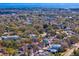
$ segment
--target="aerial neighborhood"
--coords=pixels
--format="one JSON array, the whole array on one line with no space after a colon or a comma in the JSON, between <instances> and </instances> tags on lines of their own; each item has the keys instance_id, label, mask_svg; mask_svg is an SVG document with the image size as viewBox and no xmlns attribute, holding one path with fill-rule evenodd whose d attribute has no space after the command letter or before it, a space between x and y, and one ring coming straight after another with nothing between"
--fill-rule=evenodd
<instances>
[{"instance_id":1,"label":"aerial neighborhood","mask_svg":"<svg viewBox=\"0 0 79 59\"><path fill-rule=\"evenodd\" d=\"M79 9L63 9L57 8L59 9L47 8L13 8L7 9L3 8L5 9L0 9L0 56L62 56L66 55L66 54L68 55L70 54L67 54L67 50L68 51L71 51L72 48L78 47L79 50L79 47L74 45L78 43L79 43ZM77 54L76 50L74 51L73 49L73 52L69 52L71 53L70 55L76 55L73 53L75 52ZM79 51L78 54L79 56Z\"/></svg>"}]
</instances>

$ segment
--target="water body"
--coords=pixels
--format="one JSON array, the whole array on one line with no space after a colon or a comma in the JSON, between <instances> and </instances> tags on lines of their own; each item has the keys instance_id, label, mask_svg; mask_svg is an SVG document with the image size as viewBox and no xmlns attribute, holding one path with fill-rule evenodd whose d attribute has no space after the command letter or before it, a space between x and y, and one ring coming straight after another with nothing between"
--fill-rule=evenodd
<instances>
[{"instance_id":1,"label":"water body","mask_svg":"<svg viewBox=\"0 0 79 59\"><path fill-rule=\"evenodd\" d=\"M37 7L48 8L79 8L79 3L0 3L0 8L32 8L35 7L33 8Z\"/></svg>"}]
</instances>

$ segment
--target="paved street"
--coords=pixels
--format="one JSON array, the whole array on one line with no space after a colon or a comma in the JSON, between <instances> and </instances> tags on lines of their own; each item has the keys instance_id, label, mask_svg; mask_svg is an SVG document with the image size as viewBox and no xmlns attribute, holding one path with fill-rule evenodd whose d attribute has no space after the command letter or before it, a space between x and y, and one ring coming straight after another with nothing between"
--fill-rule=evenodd
<instances>
[{"instance_id":1,"label":"paved street","mask_svg":"<svg viewBox=\"0 0 79 59\"><path fill-rule=\"evenodd\" d=\"M77 44L74 44L72 48L67 50L64 54L64 56L69 56L75 51L73 50L77 50L79 47L79 43L75 43Z\"/></svg>"}]
</instances>

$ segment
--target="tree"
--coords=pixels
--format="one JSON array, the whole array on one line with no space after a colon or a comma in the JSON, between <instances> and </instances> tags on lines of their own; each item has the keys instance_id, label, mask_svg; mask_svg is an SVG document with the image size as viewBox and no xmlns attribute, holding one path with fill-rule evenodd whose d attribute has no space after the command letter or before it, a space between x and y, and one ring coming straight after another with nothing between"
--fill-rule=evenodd
<instances>
[{"instance_id":1,"label":"tree","mask_svg":"<svg viewBox=\"0 0 79 59\"><path fill-rule=\"evenodd\" d=\"M78 37L77 37L74 35L73 35L70 37L67 38L69 39L71 44L76 43L79 41Z\"/></svg>"},{"instance_id":2,"label":"tree","mask_svg":"<svg viewBox=\"0 0 79 59\"><path fill-rule=\"evenodd\" d=\"M79 56L79 48L77 51L75 49L73 53L74 55L75 56Z\"/></svg>"},{"instance_id":3,"label":"tree","mask_svg":"<svg viewBox=\"0 0 79 59\"><path fill-rule=\"evenodd\" d=\"M79 34L79 27L77 27L73 30Z\"/></svg>"},{"instance_id":4,"label":"tree","mask_svg":"<svg viewBox=\"0 0 79 59\"><path fill-rule=\"evenodd\" d=\"M10 55L14 55L16 51L15 49L11 48L6 48L6 50L9 54Z\"/></svg>"},{"instance_id":5,"label":"tree","mask_svg":"<svg viewBox=\"0 0 79 59\"><path fill-rule=\"evenodd\" d=\"M0 35L1 37L4 32L5 28L3 24L0 24Z\"/></svg>"}]
</instances>

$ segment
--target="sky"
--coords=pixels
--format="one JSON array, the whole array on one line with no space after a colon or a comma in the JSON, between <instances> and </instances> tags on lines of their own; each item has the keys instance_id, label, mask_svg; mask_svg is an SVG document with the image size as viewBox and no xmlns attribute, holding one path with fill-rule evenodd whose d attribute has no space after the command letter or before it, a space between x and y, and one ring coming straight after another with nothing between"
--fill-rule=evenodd
<instances>
[{"instance_id":1,"label":"sky","mask_svg":"<svg viewBox=\"0 0 79 59\"><path fill-rule=\"evenodd\" d=\"M33 7L37 7L48 8L79 8L79 3L0 3L0 8L24 8L31 7L29 8Z\"/></svg>"}]
</instances>

